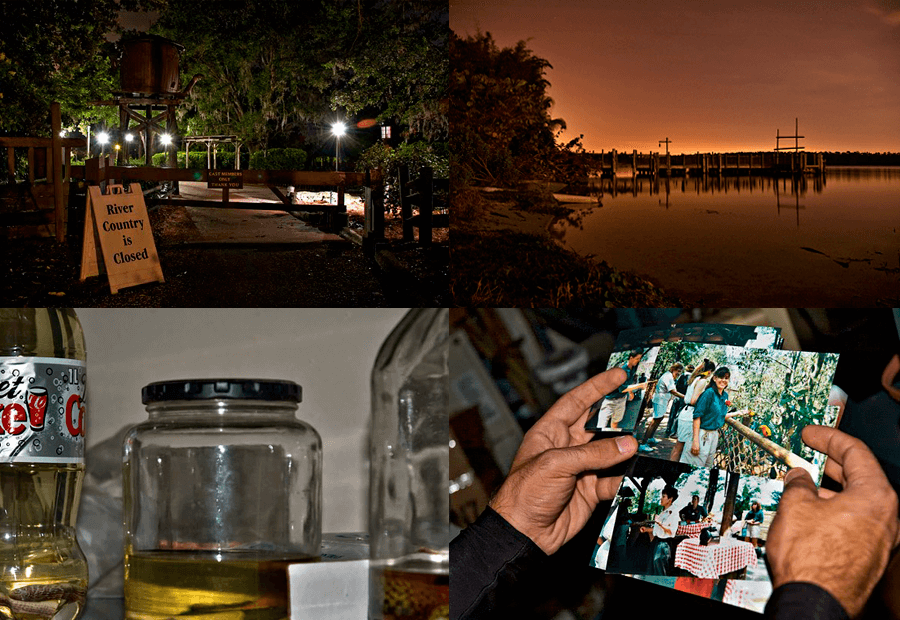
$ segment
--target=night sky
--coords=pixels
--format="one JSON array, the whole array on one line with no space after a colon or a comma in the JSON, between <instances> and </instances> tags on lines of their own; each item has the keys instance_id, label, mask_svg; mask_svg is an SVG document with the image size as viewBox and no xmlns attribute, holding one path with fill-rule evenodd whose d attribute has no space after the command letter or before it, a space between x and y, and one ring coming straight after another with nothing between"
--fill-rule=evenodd
<instances>
[{"instance_id":1,"label":"night sky","mask_svg":"<svg viewBox=\"0 0 900 620\"><path fill-rule=\"evenodd\" d=\"M652 0L575 0L553 3L541 0L450 0L451 27L459 36L489 31L502 48L525 39L533 52L553 65L546 75L555 104L551 115L565 119L568 127L562 141L583 134L586 150L666 151L659 141L669 137L671 152L773 150L777 128L784 135L794 135L794 117L799 117L801 144L811 151L841 151L900 152L900 0Z\"/></svg>"}]
</instances>

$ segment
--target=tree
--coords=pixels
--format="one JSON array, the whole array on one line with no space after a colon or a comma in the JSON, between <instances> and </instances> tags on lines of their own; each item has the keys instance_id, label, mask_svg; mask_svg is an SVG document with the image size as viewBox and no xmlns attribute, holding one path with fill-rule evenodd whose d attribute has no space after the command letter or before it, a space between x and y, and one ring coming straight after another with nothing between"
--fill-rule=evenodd
<instances>
[{"instance_id":1,"label":"tree","mask_svg":"<svg viewBox=\"0 0 900 620\"><path fill-rule=\"evenodd\" d=\"M545 176L549 170L548 163L556 149L554 133L566 125L561 119L552 119L549 112L553 102L547 94L549 83L544 76L551 66L548 61L533 54L521 40L512 48L498 48L489 32L464 39L451 34L450 56L453 67L450 78L450 104L452 169L460 175L459 181L497 184L514 181L521 176Z\"/></svg>"},{"instance_id":2,"label":"tree","mask_svg":"<svg viewBox=\"0 0 900 620\"><path fill-rule=\"evenodd\" d=\"M0 135L47 135L49 128L49 107L51 102L60 101L64 125L91 111L90 101L107 97L117 82L109 61L113 46L104 37L115 28L120 6L116 0L42 0L38 2L0 2Z\"/></svg>"},{"instance_id":3,"label":"tree","mask_svg":"<svg viewBox=\"0 0 900 620\"><path fill-rule=\"evenodd\" d=\"M211 3L203 0L156 0L162 13L151 31L185 45L181 71L185 79L196 73L205 75L186 103L182 124L193 133L237 134L252 148L295 145L312 136L322 142L332 139L325 126L333 117L329 110L343 110L340 116L364 113L409 126L409 135L446 140L447 119L441 103L446 99L447 53L447 4L433 0L250 0Z\"/></svg>"},{"instance_id":4,"label":"tree","mask_svg":"<svg viewBox=\"0 0 900 620\"><path fill-rule=\"evenodd\" d=\"M321 2L298 3L287 0L244 0L240 2L207 2L199 0L167 0L160 5L161 13L151 32L170 38L186 47L181 60L182 82L197 72L204 76L183 107L183 126L189 133L238 134L251 149L291 145L302 140L309 124L324 120L327 99L319 87L325 78L324 64L329 60L324 32L342 25L321 23Z\"/></svg>"},{"instance_id":5,"label":"tree","mask_svg":"<svg viewBox=\"0 0 900 620\"><path fill-rule=\"evenodd\" d=\"M346 24L356 23L356 29L346 28L337 34L334 59L325 65L333 71L335 85L330 100L334 109L341 107L353 115L369 109L378 110L378 120L394 120L408 127L407 139L423 138L428 141L446 141L448 134L447 102L449 13L446 0L410 0L387 2L379 0L345 0L325 4L326 14Z\"/></svg>"}]
</instances>

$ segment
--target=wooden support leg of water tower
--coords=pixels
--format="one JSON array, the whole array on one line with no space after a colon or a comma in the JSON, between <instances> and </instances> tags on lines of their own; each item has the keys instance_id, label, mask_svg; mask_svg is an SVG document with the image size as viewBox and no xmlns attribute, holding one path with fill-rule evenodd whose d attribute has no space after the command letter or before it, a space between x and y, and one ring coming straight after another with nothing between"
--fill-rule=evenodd
<instances>
[{"instance_id":1,"label":"wooden support leg of water tower","mask_svg":"<svg viewBox=\"0 0 900 620\"><path fill-rule=\"evenodd\" d=\"M146 108L146 112L145 137L145 165L149 168L152 164L152 136L151 131L152 107L148 105Z\"/></svg>"},{"instance_id":2,"label":"wooden support leg of water tower","mask_svg":"<svg viewBox=\"0 0 900 620\"><path fill-rule=\"evenodd\" d=\"M168 152L167 160L167 165L173 168L177 168L177 159L178 141L175 139L178 133L177 118L175 112L176 108L175 104L167 106L166 126L167 134L172 138L171 148ZM174 181L174 187L173 196L180 196L178 180Z\"/></svg>"},{"instance_id":3,"label":"wooden support leg of water tower","mask_svg":"<svg viewBox=\"0 0 900 620\"><path fill-rule=\"evenodd\" d=\"M124 104L119 103L119 116L120 124L119 128L120 132L119 139L122 146L117 152L116 161L116 165L122 165L121 162L124 156L125 163L128 164L128 143L125 139L129 123L129 117L127 109Z\"/></svg>"}]
</instances>

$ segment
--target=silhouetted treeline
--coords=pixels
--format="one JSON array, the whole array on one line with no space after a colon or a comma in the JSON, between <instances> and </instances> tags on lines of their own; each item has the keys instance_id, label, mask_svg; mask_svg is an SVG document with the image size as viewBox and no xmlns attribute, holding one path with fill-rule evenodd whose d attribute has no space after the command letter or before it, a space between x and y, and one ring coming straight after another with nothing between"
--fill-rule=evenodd
<instances>
[{"instance_id":1,"label":"silhouetted treeline","mask_svg":"<svg viewBox=\"0 0 900 620\"><path fill-rule=\"evenodd\" d=\"M823 152L826 165L831 166L889 166L900 165L900 153L836 152Z\"/></svg>"}]
</instances>

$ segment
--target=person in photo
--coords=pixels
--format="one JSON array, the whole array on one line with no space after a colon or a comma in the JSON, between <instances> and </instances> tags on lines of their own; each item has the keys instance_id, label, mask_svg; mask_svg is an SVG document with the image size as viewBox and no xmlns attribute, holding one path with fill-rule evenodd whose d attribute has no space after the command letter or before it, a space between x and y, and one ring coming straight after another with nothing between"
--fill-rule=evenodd
<instances>
[{"instance_id":1,"label":"person in photo","mask_svg":"<svg viewBox=\"0 0 900 620\"><path fill-rule=\"evenodd\" d=\"M678 415L685 405L684 397L674 398L670 412L666 435L667 438L673 438L677 432L678 420ZM676 382L676 390L680 393L685 394L687 386L690 380L694 376L695 366L689 363L685 368L685 372L683 372Z\"/></svg>"},{"instance_id":2,"label":"person in photo","mask_svg":"<svg viewBox=\"0 0 900 620\"><path fill-rule=\"evenodd\" d=\"M652 527L642 526L639 531L648 534L653 545L653 553L648 573L656 575L667 575L674 551L670 545L670 540L675 536L678 524L678 515L672 506L679 495L677 489L668 484L662 491L661 503L663 507L663 511L653 519L654 523Z\"/></svg>"},{"instance_id":3,"label":"person in photo","mask_svg":"<svg viewBox=\"0 0 900 620\"><path fill-rule=\"evenodd\" d=\"M680 461L696 467L713 467L715 455L719 440L719 430L724 425L727 418L743 415L746 411L736 411L728 414L727 408L728 394L726 390L730 377L730 370L726 367L722 366L715 371L709 385L699 397L694 407L690 449L682 452Z\"/></svg>"},{"instance_id":4,"label":"person in photo","mask_svg":"<svg viewBox=\"0 0 900 620\"><path fill-rule=\"evenodd\" d=\"M591 417L587 428L604 428L608 426L617 429L625 413L626 401L634 398L634 391L642 387L633 383L637 367L644 354L643 349L635 349L630 352L627 361L620 366L626 373L627 377L624 383L592 406L592 411L597 407L596 414Z\"/></svg>"},{"instance_id":5,"label":"person in photo","mask_svg":"<svg viewBox=\"0 0 900 620\"><path fill-rule=\"evenodd\" d=\"M679 511L679 515L682 521L688 523L696 523L704 521L708 521L711 519L708 514L706 508L699 503L699 495L694 494L690 503Z\"/></svg>"},{"instance_id":6,"label":"person in photo","mask_svg":"<svg viewBox=\"0 0 900 620\"><path fill-rule=\"evenodd\" d=\"M684 395L676 390L676 381L684 370L684 365L676 361L662 376L657 384L653 398L653 418L648 427L643 440L643 445L638 449L642 452L648 452L652 450L651 446L659 442L653 436L665 415L670 402L674 397L683 399Z\"/></svg>"},{"instance_id":7,"label":"person in photo","mask_svg":"<svg viewBox=\"0 0 900 620\"><path fill-rule=\"evenodd\" d=\"M759 547L758 543L760 535L760 530L764 520L764 514L758 501L754 501L751 505L751 508L745 516L745 522L747 529L747 535L755 550Z\"/></svg>"},{"instance_id":8,"label":"person in photo","mask_svg":"<svg viewBox=\"0 0 900 620\"><path fill-rule=\"evenodd\" d=\"M684 400L685 405L678 414L679 419L677 426L676 442L670 454L669 460L676 462L680 460L685 444L692 441L693 427L693 412L696 401L709 384L711 374L715 369L715 364L708 359L704 359L696 368L688 379Z\"/></svg>"}]
</instances>

